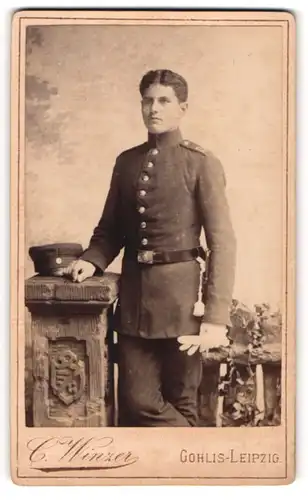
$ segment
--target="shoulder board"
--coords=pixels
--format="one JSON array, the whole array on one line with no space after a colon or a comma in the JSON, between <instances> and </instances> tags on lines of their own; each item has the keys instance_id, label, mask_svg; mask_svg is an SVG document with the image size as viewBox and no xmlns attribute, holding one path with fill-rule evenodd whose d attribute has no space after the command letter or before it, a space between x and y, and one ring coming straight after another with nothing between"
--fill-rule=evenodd
<instances>
[{"instance_id":1,"label":"shoulder board","mask_svg":"<svg viewBox=\"0 0 308 500\"><path fill-rule=\"evenodd\" d=\"M191 141L187 140L183 140L180 144L184 147L190 150L198 152L204 155L205 156L207 155L206 151L200 146L196 144Z\"/></svg>"}]
</instances>

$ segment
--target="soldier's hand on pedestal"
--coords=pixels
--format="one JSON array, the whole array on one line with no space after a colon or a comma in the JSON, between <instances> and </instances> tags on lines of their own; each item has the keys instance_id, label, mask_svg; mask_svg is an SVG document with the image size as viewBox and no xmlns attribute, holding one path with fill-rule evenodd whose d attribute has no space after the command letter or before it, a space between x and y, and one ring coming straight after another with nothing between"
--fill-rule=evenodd
<instances>
[{"instance_id":1,"label":"soldier's hand on pedestal","mask_svg":"<svg viewBox=\"0 0 308 500\"><path fill-rule=\"evenodd\" d=\"M68 275L72 277L72 281L80 283L82 282L86 279L93 276L96 269L94 265L91 263L87 261L81 259L77 259L79 260L72 261L69 265L65 271L65 274Z\"/></svg>"},{"instance_id":2,"label":"soldier's hand on pedestal","mask_svg":"<svg viewBox=\"0 0 308 500\"><path fill-rule=\"evenodd\" d=\"M200 329L199 335L193 335L181 336L177 339L180 344L179 349L183 351L187 351L187 354L190 355L194 354L198 349L202 352L208 351L209 349L221 347L229 345L229 341L227 337L227 328L225 325L221 325L208 323L202 323Z\"/></svg>"}]
</instances>

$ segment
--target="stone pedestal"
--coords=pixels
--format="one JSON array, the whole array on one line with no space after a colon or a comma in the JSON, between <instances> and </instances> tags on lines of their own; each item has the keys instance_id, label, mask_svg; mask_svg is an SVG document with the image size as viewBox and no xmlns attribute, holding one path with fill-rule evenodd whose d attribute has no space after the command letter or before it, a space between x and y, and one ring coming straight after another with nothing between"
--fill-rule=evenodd
<instances>
[{"instance_id":1,"label":"stone pedestal","mask_svg":"<svg viewBox=\"0 0 308 500\"><path fill-rule=\"evenodd\" d=\"M80 284L58 277L44 277L36 276L27 280L25 289L26 305L31 314L31 324L33 363L33 426L38 427L94 427L114 425L113 359L111 346L113 333L109 326L113 311L113 305L117 297L119 276L112 273L106 273L101 277L93 277Z\"/></svg>"}]
</instances>

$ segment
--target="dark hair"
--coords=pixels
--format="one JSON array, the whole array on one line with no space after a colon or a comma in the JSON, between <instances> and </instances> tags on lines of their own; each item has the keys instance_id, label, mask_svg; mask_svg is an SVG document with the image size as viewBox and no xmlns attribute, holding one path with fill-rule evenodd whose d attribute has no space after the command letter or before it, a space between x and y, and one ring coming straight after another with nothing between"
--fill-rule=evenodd
<instances>
[{"instance_id":1,"label":"dark hair","mask_svg":"<svg viewBox=\"0 0 308 500\"><path fill-rule=\"evenodd\" d=\"M139 90L142 97L146 90L153 84L159 84L172 87L180 103L181 102L186 102L188 97L188 86L186 80L180 75L170 70L166 69L161 69L157 70L152 70L146 73L140 81Z\"/></svg>"}]
</instances>

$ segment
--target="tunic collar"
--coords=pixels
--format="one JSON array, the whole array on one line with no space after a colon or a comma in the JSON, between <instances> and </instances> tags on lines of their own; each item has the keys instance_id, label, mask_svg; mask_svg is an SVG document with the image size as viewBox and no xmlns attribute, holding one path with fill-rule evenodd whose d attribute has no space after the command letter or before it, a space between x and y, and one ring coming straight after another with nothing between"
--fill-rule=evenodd
<instances>
[{"instance_id":1,"label":"tunic collar","mask_svg":"<svg viewBox=\"0 0 308 500\"><path fill-rule=\"evenodd\" d=\"M179 129L175 129L161 134L153 134L149 133L148 136L148 144L150 148L166 148L174 146L182 141L182 137L181 133Z\"/></svg>"}]
</instances>

